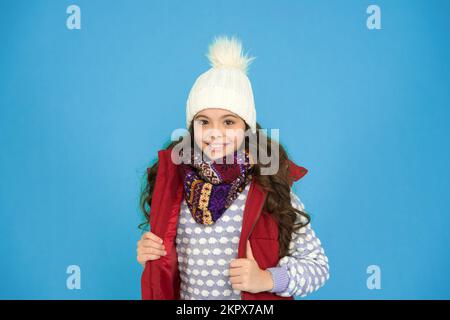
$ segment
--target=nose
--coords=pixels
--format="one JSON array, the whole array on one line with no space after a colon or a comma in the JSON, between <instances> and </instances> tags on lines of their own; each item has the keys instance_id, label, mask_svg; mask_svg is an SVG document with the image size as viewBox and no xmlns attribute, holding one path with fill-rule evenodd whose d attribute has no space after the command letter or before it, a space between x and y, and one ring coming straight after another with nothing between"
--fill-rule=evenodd
<instances>
[{"instance_id":1,"label":"nose","mask_svg":"<svg viewBox=\"0 0 450 320\"><path fill-rule=\"evenodd\" d=\"M214 128L215 129L211 129L211 131L209 133L210 139L214 141L216 139L222 138L223 136L222 132L221 131L221 130Z\"/></svg>"}]
</instances>

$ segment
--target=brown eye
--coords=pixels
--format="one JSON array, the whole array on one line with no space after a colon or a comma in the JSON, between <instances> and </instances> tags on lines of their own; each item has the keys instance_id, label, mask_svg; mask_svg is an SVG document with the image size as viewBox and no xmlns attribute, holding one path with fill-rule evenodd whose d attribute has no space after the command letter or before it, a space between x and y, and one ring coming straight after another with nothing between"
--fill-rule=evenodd
<instances>
[{"instance_id":1,"label":"brown eye","mask_svg":"<svg viewBox=\"0 0 450 320\"><path fill-rule=\"evenodd\" d=\"M196 121L201 125L203 125L207 124L208 121L203 119L200 119Z\"/></svg>"},{"instance_id":2,"label":"brown eye","mask_svg":"<svg viewBox=\"0 0 450 320\"><path fill-rule=\"evenodd\" d=\"M234 123L234 121L232 120L227 119L229 120L225 120L225 123L228 125L233 125Z\"/></svg>"}]
</instances>

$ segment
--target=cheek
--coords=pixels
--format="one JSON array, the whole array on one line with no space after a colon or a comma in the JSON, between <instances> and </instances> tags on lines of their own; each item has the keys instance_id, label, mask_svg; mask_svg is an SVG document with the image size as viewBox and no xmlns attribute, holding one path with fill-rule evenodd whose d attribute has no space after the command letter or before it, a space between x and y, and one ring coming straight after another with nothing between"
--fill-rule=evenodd
<instances>
[{"instance_id":1,"label":"cheek","mask_svg":"<svg viewBox=\"0 0 450 320\"><path fill-rule=\"evenodd\" d=\"M229 137L228 141L233 142L233 146L235 149L239 147L242 143L244 140L245 135L237 133Z\"/></svg>"},{"instance_id":2,"label":"cheek","mask_svg":"<svg viewBox=\"0 0 450 320\"><path fill-rule=\"evenodd\" d=\"M237 130L231 133L233 134L231 136L234 141L241 142L244 140L245 136L245 132L241 130Z\"/></svg>"},{"instance_id":3,"label":"cheek","mask_svg":"<svg viewBox=\"0 0 450 320\"><path fill-rule=\"evenodd\" d=\"M203 137L200 135L196 133L194 133L194 139L195 143L199 146L202 146L203 142Z\"/></svg>"}]
</instances>

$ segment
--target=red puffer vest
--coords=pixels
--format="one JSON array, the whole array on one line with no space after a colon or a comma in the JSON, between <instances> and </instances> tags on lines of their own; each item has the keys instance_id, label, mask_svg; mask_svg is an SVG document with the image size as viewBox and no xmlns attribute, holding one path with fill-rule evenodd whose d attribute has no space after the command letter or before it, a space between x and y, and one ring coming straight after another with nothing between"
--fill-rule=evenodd
<instances>
[{"instance_id":1,"label":"red puffer vest","mask_svg":"<svg viewBox=\"0 0 450 320\"><path fill-rule=\"evenodd\" d=\"M147 300L180 300L180 280L175 240L181 203L183 198L183 183L176 166L171 159L171 149L158 151L158 168L151 206L150 221L151 231L163 240L167 254L154 261L147 261L141 277L141 287L142 299ZM274 219L263 208L267 193L260 187L256 181L252 180L248 193L243 216L241 235L238 247L238 258L246 258L246 242L249 238L254 256L260 268L264 269L277 266L278 260L278 226ZM294 297L282 297L268 291L256 293L241 291L241 300L273 300L277 299L292 300ZM309 171L305 168L297 165L289 160L290 175L292 179L291 184L301 178Z\"/></svg>"}]
</instances>

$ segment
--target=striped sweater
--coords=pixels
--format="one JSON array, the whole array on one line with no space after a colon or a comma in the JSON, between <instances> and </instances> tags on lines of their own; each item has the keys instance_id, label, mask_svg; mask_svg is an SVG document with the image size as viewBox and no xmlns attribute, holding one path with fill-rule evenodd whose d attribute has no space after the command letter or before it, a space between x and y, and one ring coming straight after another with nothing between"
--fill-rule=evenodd
<instances>
[{"instance_id":1,"label":"striped sweater","mask_svg":"<svg viewBox=\"0 0 450 320\"><path fill-rule=\"evenodd\" d=\"M197 299L212 299L235 300L241 299L240 291L232 288L229 278L229 264L231 260L236 259L242 224L242 219L246 200L250 184L248 184L233 203L213 225L208 226L199 224L195 222L184 200L182 201L177 229L176 246L181 281L180 290L180 296L182 300ZM272 275L274 285L271 291L280 296L304 296L320 288L329 279L329 272L328 259L310 224L293 234L289 249L289 254L280 259L276 267L268 268ZM298 197L291 191L292 206L305 212L304 206ZM299 215L297 219L306 219Z\"/></svg>"}]
</instances>

